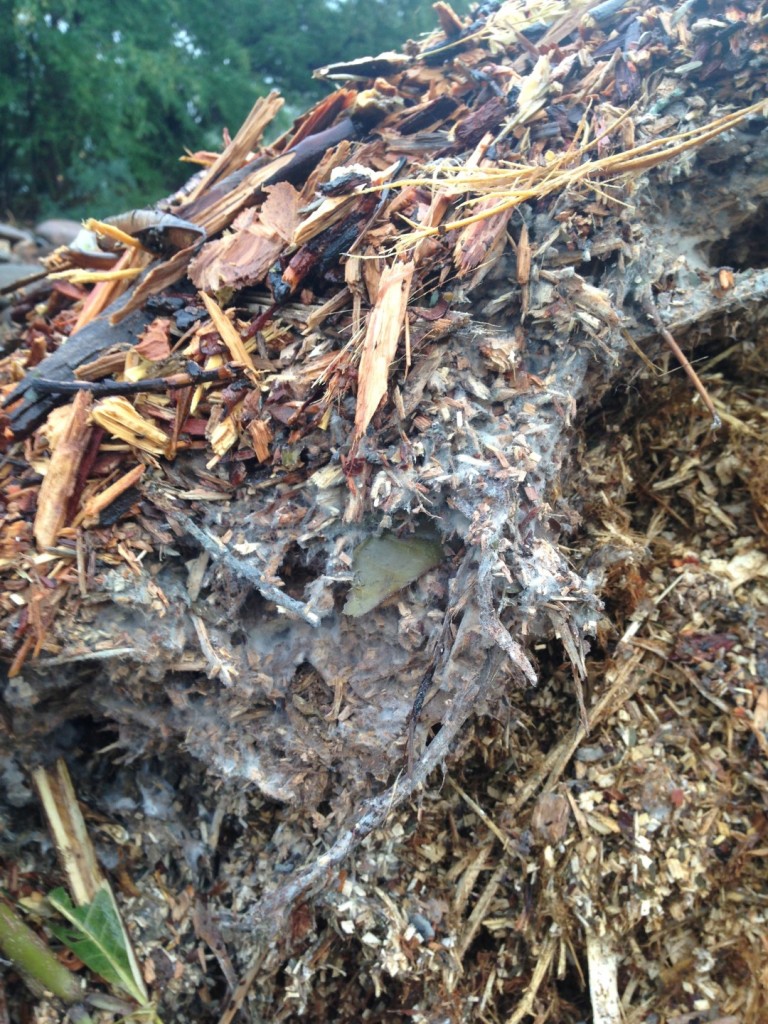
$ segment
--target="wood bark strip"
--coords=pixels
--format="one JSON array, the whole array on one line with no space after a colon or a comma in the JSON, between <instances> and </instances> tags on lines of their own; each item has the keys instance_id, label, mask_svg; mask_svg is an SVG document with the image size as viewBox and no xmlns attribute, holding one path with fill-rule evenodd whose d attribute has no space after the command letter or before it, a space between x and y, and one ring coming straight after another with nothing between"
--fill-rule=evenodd
<instances>
[{"instance_id":1,"label":"wood bark strip","mask_svg":"<svg viewBox=\"0 0 768 1024\"><path fill-rule=\"evenodd\" d=\"M387 375L396 351L398 340L403 329L415 264L413 260L388 267L382 274L375 305L369 314L358 377L358 391L354 431L354 438L357 442L362 437L387 389Z\"/></svg>"},{"instance_id":2,"label":"wood bark strip","mask_svg":"<svg viewBox=\"0 0 768 1024\"><path fill-rule=\"evenodd\" d=\"M68 423L55 448L39 493L37 511L34 523L34 535L39 551L54 545L59 531L65 523L68 504L76 483L81 458L87 447L86 442L90 429L88 421L92 398L88 392L79 392L72 403Z\"/></svg>"}]
</instances>

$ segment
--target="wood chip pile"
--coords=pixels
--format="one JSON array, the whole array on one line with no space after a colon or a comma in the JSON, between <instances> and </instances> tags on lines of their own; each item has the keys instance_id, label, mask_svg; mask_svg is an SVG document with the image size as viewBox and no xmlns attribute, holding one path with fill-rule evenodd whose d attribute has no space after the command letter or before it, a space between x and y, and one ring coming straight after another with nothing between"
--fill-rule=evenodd
<instances>
[{"instance_id":1,"label":"wood chip pile","mask_svg":"<svg viewBox=\"0 0 768 1024\"><path fill-rule=\"evenodd\" d=\"M486 3L465 20L439 1L435 33L396 52L321 69L335 89L271 146L260 142L282 99L263 97L220 155L195 154L205 169L159 207L97 222L48 260L49 278L12 300L1 368L6 419L0 527L0 642L7 662L5 778L48 754L64 753L80 766L83 799L136 837L118 857L129 924L156 976L169 914L179 935L169 977L156 983L181 1020L231 1020L239 1006L255 1020L581 1021L757 1022L768 1018L768 773L768 554L766 331L768 200L768 9L763 1L580 4ZM13 857L32 857L14 817L27 802L22 782L2 814L17 837ZM677 344L695 355L701 381L680 371ZM168 829L158 840L150 804Z\"/></svg>"}]
</instances>

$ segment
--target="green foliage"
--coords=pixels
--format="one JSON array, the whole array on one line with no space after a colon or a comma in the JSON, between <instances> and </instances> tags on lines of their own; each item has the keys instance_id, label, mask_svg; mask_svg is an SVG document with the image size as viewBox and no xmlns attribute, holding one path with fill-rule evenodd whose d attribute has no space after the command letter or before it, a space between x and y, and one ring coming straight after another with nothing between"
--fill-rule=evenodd
<instances>
[{"instance_id":1,"label":"green foliage","mask_svg":"<svg viewBox=\"0 0 768 1024\"><path fill-rule=\"evenodd\" d=\"M0 44L4 66L0 86L0 105L5 113L5 130L0 135L0 202L17 215L33 215L64 206L84 208L99 216L137 200L160 196L183 182L190 172L177 159L185 147L198 148L207 128L229 124L235 128L261 91L250 75L246 54L222 33L217 47L199 45L185 24L185 5L180 2L159 3L141 0L111 5L92 0L13 0L8 17L0 17ZM214 4L209 0L197 6L207 8L213 24Z\"/></svg>"},{"instance_id":2,"label":"green foliage","mask_svg":"<svg viewBox=\"0 0 768 1024\"><path fill-rule=\"evenodd\" d=\"M224 126L234 133L257 97L277 86L299 111L330 88L311 79L312 70L323 64L400 48L403 41L435 26L430 0L229 0L199 0L191 5L179 0L131 0L131 4L105 4L100 0L0 0L0 105L5 117L0 139L0 217L10 212L20 219L65 212L100 216L152 201L178 187L190 174L189 166L177 162L184 149L219 148ZM466 12L470 0L461 0L454 9Z\"/></svg>"},{"instance_id":3,"label":"green foliage","mask_svg":"<svg viewBox=\"0 0 768 1024\"><path fill-rule=\"evenodd\" d=\"M74 952L83 963L119 992L128 995L144 1009L149 1003L148 995L112 892L106 885L99 890L91 903L81 907L74 906L65 889L59 888L49 894L48 901L70 923L70 927L52 925L51 929L58 938Z\"/></svg>"},{"instance_id":4,"label":"green foliage","mask_svg":"<svg viewBox=\"0 0 768 1024\"><path fill-rule=\"evenodd\" d=\"M327 92L328 86L313 80L312 71L325 64L378 53L388 49L400 49L405 41L433 28L436 20L430 2L386 0L281 0L277 3L265 2L249 6L236 4L242 24L238 26L238 36L246 44L253 73L266 82L271 80L293 101L312 99Z\"/></svg>"},{"instance_id":5,"label":"green foliage","mask_svg":"<svg viewBox=\"0 0 768 1024\"><path fill-rule=\"evenodd\" d=\"M0 900L0 952L24 977L34 992L50 991L68 1004L77 1002L82 996L79 980L56 957L41 938L27 926L9 905Z\"/></svg>"}]
</instances>

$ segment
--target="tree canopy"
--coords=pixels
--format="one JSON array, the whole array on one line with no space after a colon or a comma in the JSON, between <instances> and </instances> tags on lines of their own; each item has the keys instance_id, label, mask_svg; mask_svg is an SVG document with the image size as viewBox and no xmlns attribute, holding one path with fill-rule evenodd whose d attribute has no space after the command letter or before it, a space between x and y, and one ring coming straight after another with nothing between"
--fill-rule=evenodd
<instances>
[{"instance_id":1,"label":"tree canopy","mask_svg":"<svg viewBox=\"0 0 768 1024\"><path fill-rule=\"evenodd\" d=\"M177 0L134 0L129 4L104 5L100 0L0 0L0 106L5 112L4 132L0 134L0 201L4 215L28 218L56 212L103 214L161 196L185 180L190 170L177 161L184 149L219 148L224 126L234 132L257 97L278 87L296 112L328 88L312 79L312 70L326 63L399 48L406 39L432 28L436 21L428 0L258 0L198 0L193 5ZM467 1L453 6L466 11Z\"/></svg>"}]
</instances>

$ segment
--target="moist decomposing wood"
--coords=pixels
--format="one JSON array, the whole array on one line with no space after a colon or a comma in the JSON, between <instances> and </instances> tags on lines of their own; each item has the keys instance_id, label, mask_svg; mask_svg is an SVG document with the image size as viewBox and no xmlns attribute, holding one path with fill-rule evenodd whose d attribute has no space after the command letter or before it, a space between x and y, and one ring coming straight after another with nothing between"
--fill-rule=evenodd
<instances>
[{"instance_id":1,"label":"moist decomposing wood","mask_svg":"<svg viewBox=\"0 0 768 1024\"><path fill-rule=\"evenodd\" d=\"M269 146L260 140L281 99L261 98L235 138L180 193L149 209L97 222L48 259L49 277L8 307L15 336L3 360L6 453L2 462L0 640L8 667L4 693L7 861L31 868L27 882L11 871L6 888L18 898L45 888L44 856L16 819L33 799L20 771L65 752L129 921L148 984L163 993L170 1019L367 1019L613 1021L762 1020L768 1011L765 944L766 644L768 486L765 409L766 25L764 3L517 4L481 5L465 20L440 2L435 33L394 53L322 68L335 90Z\"/></svg>"}]
</instances>

